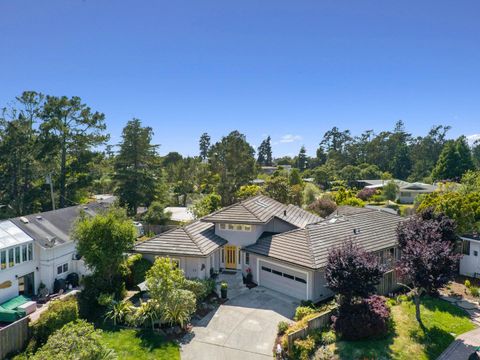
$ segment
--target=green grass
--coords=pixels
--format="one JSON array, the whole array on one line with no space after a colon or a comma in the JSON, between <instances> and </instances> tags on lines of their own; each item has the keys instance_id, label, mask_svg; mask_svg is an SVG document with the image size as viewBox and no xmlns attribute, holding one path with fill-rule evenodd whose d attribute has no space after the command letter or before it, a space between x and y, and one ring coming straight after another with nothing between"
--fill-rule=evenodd
<instances>
[{"instance_id":1,"label":"green grass","mask_svg":"<svg viewBox=\"0 0 480 360\"><path fill-rule=\"evenodd\" d=\"M171 341L167 341L160 335L147 330L143 331L132 329L128 329L110 330L108 329L103 331L102 336L105 344L116 352L118 359L127 360L144 360L157 359L180 360L179 344Z\"/></svg>"},{"instance_id":2,"label":"green grass","mask_svg":"<svg viewBox=\"0 0 480 360\"><path fill-rule=\"evenodd\" d=\"M394 323L394 328L391 335L381 340L357 341L340 341L332 346L341 359L373 359L377 360L386 359L411 360L436 359L449 344L459 335L475 328L465 312L453 305L440 299L423 298L421 308L421 316L426 329L425 334L420 328L415 318L415 306L411 301L403 302L392 307L392 312Z\"/></svg>"}]
</instances>

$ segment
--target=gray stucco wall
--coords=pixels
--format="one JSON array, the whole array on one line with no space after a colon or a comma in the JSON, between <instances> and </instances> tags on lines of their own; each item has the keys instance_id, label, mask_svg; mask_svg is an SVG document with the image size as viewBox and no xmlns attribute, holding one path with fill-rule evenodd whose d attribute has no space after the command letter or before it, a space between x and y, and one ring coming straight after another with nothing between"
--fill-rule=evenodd
<instances>
[{"instance_id":1,"label":"gray stucco wall","mask_svg":"<svg viewBox=\"0 0 480 360\"><path fill-rule=\"evenodd\" d=\"M220 229L218 222L215 226L215 233L219 236L227 240L230 245L234 245L242 248L246 246L254 244L260 236L265 230L263 225L252 225L252 232L238 231L224 230Z\"/></svg>"},{"instance_id":2,"label":"gray stucco wall","mask_svg":"<svg viewBox=\"0 0 480 360\"><path fill-rule=\"evenodd\" d=\"M277 233L281 233L289 231L295 229L296 227L280 219L276 218L273 218L265 227L265 231Z\"/></svg>"},{"instance_id":3,"label":"gray stucco wall","mask_svg":"<svg viewBox=\"0 0 480 360\"><path fill-rule=\"evenodd\" d=\"M329 297L333 296L334 294L331 290L326 287L326 282L325 275L323 270L316 270L313 275L314 279L313 284L313 292L312 297L314 301L319 301Z\"/></svg>"}]
</instances>

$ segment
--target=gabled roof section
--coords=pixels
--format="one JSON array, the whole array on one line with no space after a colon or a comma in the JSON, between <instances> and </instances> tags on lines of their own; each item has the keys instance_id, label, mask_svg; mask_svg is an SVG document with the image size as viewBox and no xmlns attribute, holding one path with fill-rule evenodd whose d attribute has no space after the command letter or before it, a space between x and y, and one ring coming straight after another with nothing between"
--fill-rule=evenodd
<instances>
[{"instance_id":1,"label":"gabled roof section","mask_svg":"<svg viewBox=\"0 0 480 360\"><path fill-rule=\"evenodd\" d=\"M310 213L294 205L285 205L275 200L263 195L258 195L219 210L201 219L205 222L245 223L252 224L264 224L270 221L274 217L281 219L297 227L302 228L309 224L324 220L320 217Z\"/></svg>"},{"instance_id":2,"label":"gabled roof section","mask_svg":"<svg viewBox=\"0 0 480 360\"><path fill-rule=\"evenodd\" d=\"M109 204L102 202L93 202L87 204L63 208L46 212L23 216L11 219L13 223L37 242L42 247L48 248L66 243L72 241L70 234L74 223L82 211L92 216L108 208Z\"/></svg>"},{"instance_id":3,"label":"gabled roof section","mask_svg":"<svg viewBox=\"0 0 480 360\"><path fill-rule=\"evenodd\" d=\"M350 240L367 250L373 252L396 246L397 242L396 230L399 223L404 220L402 217L381 211L373 210L340 216L336 216L305 228L296 230L259 239L256 243L246 248L247 251L274 258L312 269L320 269L326 265L330 249L337 247Z\"/></svg>"},{"instance_id":4,"label":"gabled roof section","mask_svg":"<svg viewBox=\"0 0 480 360\"><path fill-rule=\"evenodd\" d=\"M208 255L219 247L225 244L225 240L215 234L215 224L196 221L192 223L160 234L150 239L137 244L135 247L135 252L164 255L199 256L204 256Z\"/></svg>"}]
</instances>

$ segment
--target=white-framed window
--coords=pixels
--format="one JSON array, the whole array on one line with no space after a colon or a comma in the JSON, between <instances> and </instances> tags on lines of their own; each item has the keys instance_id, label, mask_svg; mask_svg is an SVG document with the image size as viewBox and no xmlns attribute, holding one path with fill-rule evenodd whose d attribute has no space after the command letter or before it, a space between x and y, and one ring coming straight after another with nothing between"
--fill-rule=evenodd
<instances>
[{"instance_id":1,"label":"white-framed window","mask_svg":"<svg viewBox=\"0 0 480 360\"><path fill-rule=\"evenodd\" d=\"M252 225L246 224L234 224L226 223L228 224L222 223L218 227L222 230L234 231L251 232L253 228Z\"/></svg>"},{"instance_id":2,"label":"white-framed window","mask_svg":"<svg viewBox=\"0 0 480 360\"><path fill-rule=\"evenodd\" d=\"M250 257L248 252L246 252L245 255L245 264L248 265L249 265L250 261Z\"/></svg>"},{"instance_id":3,"label":"white-framed window","mask_svg":"<svg viewBox=\"0 0 480 360\"><path fill-rule=\"evenodd\" d=\"M22 245L22 261L24 262L28 261L28 249L27 245Z\"/></svg>"},{"instance_id":4,"label":"white-framed window","mask_svg":"<svg viewBox=\"0 0 480 360\"><path fill-rule=\"evenodd\" d=\"M33 243L29 243L31 244L28 244L28 260L31 261L33 260Z\"/></svg>"},{"instance_id":5,"label":"white-framed window","mask_svg":"<svg viewBox=\"0 0 480 360\"><path fill-rule=\"evenodd\" d=\"M67 263L57 266L57 275L60 275L64 273L68 272L68 267L69 269L68 263Z\"/></svg>"}]
</instances>

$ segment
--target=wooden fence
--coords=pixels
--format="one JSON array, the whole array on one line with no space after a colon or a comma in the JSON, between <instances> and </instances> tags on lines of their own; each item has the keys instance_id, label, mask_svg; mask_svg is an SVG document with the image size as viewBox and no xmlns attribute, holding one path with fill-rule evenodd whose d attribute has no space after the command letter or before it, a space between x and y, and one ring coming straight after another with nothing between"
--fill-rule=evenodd
<instances>
[{"instance_id":1,"label":"wooden fence","mask_svg":"<svg viewBox=\"0 0 480 360\"><path fill-rule=\"evenodd\" d=\"M287 335L288 343L288 348L289 352L291 351L293 344L296 339L302 339L306 337L311 330L321 329L327 326L331 321L331 317L337 309L333 308L319 314L315 317L309 320L308 321L306 327L305 327Z\"/></svg>"},{"instance_id":2,"label":"wooden fence","mask_svg":"<svg viewBox=\"0 0 480 360\"><path fill-rule=\"evenodd\" d=\"M1 360L5 359L8 354L14 353L23 350L27 343L29 339L29 326L28 328L29 317L25 317L0 329L0 358Z\"/></svg>"}]
</instances>

